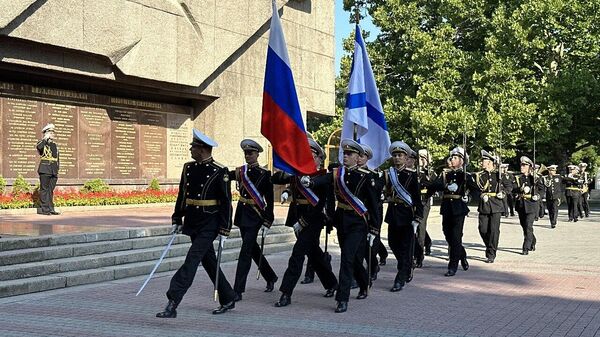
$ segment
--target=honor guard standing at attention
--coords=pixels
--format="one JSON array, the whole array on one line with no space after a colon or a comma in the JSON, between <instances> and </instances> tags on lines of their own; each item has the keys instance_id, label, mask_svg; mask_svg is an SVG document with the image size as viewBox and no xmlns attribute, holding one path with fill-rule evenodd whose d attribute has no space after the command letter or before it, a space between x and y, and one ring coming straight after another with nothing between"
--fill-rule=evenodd
<instances>
[{"instance_id":1,"label":"honor guard standing at attention","mask_svg":"<svg viewBox=\"0 0 600 337\"><path fill-rule=\"evenodd\" d=\"M519 216L520 224L523 230L524 240L522 248L522 254L527 256L529 251L535 251L536 242L536 238L533 232L533 223L539 212L539 208L538 203L541 199L540 192L540 183L535 175L533 170L534 164L527 156L520 157L520 167L521 175L515 176L515 180L513 186L513 191L516 195L515 202L515 207Z\"/></svg>"},{"instance_id":2,"label":"honor guard standing at attention","mask_svg":"<svg viewBox=\"0 0 600 337\"><path fill-rule=\"evenodd\" d=\"M504 199L504 205L505 209L504 214L505 217L512 216L514 216L514 197L511 192L513 189L512 183L513 185L514 178L513 174L508 171L509 164L504 163L500 165L501 179L504 190L507 191L506 196Z\"/></svg>"},{"instance_id":3,"label":"honor guard standing at attention","mask_svg":"<svg viewBox=\"0 0 600 337\"><path fill-rule=\"evenodd\" d=\"M462 147L455 147L450 153L450 169L443 172L434 182L429 188L427 197L431 196L435 191L443 191L442 201L440 211L442 218L442 224L444 235L449 247L449 257L448 270L444 275L449 277L456 275L459 260L464 271L468 270L469 266L465 249L462 244L463 229L465 217L469 212L467 205L469 199L468 195L467 174L464 170L464 166L468 163L468 157Z\"/></svg>"},{"instance_id":4,"label":"honor guard standing at attention","mask_svg":"<svg viewBox=\"0 0 600 337\"><path fill-rule=\"evenodd\" d=\"M567 201L568 207L568 221L571 222L572 221L577 222L580 215L578 205L580 201L582 191L584 182L580 175L578 171L579 170L577 165L568 165L569 173L563 180L565 181L565 193Z\"/></svg>"},{"instance_id":5,"label":"honor guard standing at attention","mask_svg":"<svg viewBox=\"0 0 600 337\"><path fill-rule=\"evenodd\" d=\"M557 174L557 165L551 165L547 167L549 172L548 176L544 177L544 183L546 192L545 195L546 203L551 224L551 228L555 228L557 224L558 207L560 206L561 202L562 188L563 180L561 176Z\"/></svg>"},{"instance_id":6,"label":"honor guard standing at attention","mask_svg":"<svg viewBox=\"0 0 600 337\"><path fill-rule=\"evenodd\" d=\"M286 226L293 227L297 238L279 289L282 294L279 301L275 303L275 307L283 307L291 304L291 297L294 289L301 275L305 255L307 255L310 264L316 273L326 291L324 297L333 297L337 286L337 280L319 245L321 232L328 218L332 217L335 206L334 194L328 195L334 191L326 185L310 188L303 186L297 176L292 176L281 171L274 174L272 180L276 184L290 184L290 191L292 198L286 221ZM325 154L322 148L314 140L309 138L308 141L317 169L320 169ZM324 175L325 171L317 174Z\"/></svg>"},{"instance_id":7,"label":"honor guard standing at attention","mask_svg":"<svg viewBox=\"0 0 600 337\"><path fill-rule=\"evenodd\" d=\"M591 182L591 179L587 171L586 173L587 163L581 162L579 165L581 178L583 181L583 185L581 199L581 203L583 210L580 210L580 218L585 212L585 217L589 217L590 210L589 207L589 197L590 199L589 190L589 186Z\"/></svg>"},{"instance_id":8,"label":"honor guard standing at attention","mask_svg":"<svg viewBox=\"0 0 600 337\"><path fill-rule=\"evenodd\" d=\"M58 179L59 163L59 154L57 146L55 142L55 128L54 124L47 124L42 130L43 138L37 143L36 147L38 152L41 156L38 171L40 182L39 195L41 207L41 214L46 215L56 215L61 214L54 209L53 194Z\"/></svg>"},{"instance_id":9,"label":"honor guard standing at attention","mask_svg":"<svg viewBox=\"0 0 600 337\"><path fill-rule=\"evenodd\" d=\"M494 169L495 164L498 164L498 158L485 150L481 150L481 166L483 171L477 172L474 176L475 184L480 194L480 198L478 207L479 217L479 232L486 248L486 263L493 263L496 257L497 250L500 231L500 225L501 215L504 210L504 206L503 202L505 194L499 174Z\"/></svg>"},{"instance_id":10,"label":"honor guard standing at attention","mask_svg":"<svg viewBox=\"0 0 600 337\"><path fill-rule=\"evenodd\" d=\"M379 262L376 255L385 256L381 259L385 260L388 254L386 249L380 239L381 233L378 233L375 238L369 254L369 246L367 246L367 250L365 256L366 263L371 263L371 273L370 277L372 281L377 279L377 273L380 271ZM364 151L364 155L359 156L359 167L360 167L371 172L376 179L375 190L378 195L382 195L384 185L383 172L368 169L367 163L373 156L373 152L370 146L365 144L361 144ZM379 197L377 210L378 214L378 218L382 221L383 213L383 199ZM381 222L378 226L381 227Z\"/></svg>"},{"instance_id":11,"label":"honor guard standing at attention","mask_svg":"<svg viewBox=\"0 0 600 337\"><path fill-rule=\"evenodd\" d=\"M412 271L415 237L419 224L423 217L423 208L417 175L415 171L406 168L409 157L414 152L404 141L395 141L390 146L389 150L394 166L386 170L384 174L385 180L385 189L387 197L388 205L385 221L388 225L388 242L397 260L397 273L392 287L389 291L396 292L402 290L406 282L409 282Z\"/></svg>"},{"instance_id":12,"label":"honor guard standing at attention","mask_svg":"<svg viewBox=\"0 0 600 337\"><path fill-rule=\"evenodd\" d=\"M343 166L337 168L331 173L312 179L306 176L302 178L302 182L305 186L318 188L324 184L334 189L338 204L334 216L334 224L336 228L341 252L339 279L339 286L336 295L337 306L334 312L339 313L347 311L350 289L353 275L361 289L356 299L364 299L368 296L369 276L362 263L366 249L366 244L372 243L379 231L380 222L377 217L378 197L375 190L376 178L368 171L358 167L358 158L360 154L364 153L364 149L356 141L349 139L344 139L340 142L343 153Z\"/></svg>"},{"instance_id":13,"label":"honor guard standing at attention","mask_svg":"<svg viewBox=\"0 0 600 337\"><path fill-rule=\"evenodd\" d=\"M267 282L265 292L273 291L274 285L278 278L261 251L262 245L257 244L257 238L260 230L262 241L274 220L273 206L274 207L273 185L271 181L271 172L259 166L258 159L259 153L263 152L263 148L256 142L250 139L243 139L240 146L244 153L246 164L229 172L229 179L237 181L237 188L240 194L235 213L234 223L240 230L242 241L236 272L234 287L236 294L236 301L242 300L242 295L245 289L247 279L253 260L257 265L260 273Z\"/></svg>"},{"instance_id":14,"label":"honor guard standing at attention","mask_svg":"<svg viewBox=\"0 0 600 337\"><path fill-rule=\"evenodd\" d=\"M190 150L193 161L184 165L179 187L179 191L172 217L173 232L180 232L191 237L191 244L184 263L177 271L172 278L167 293L168 303L164 311L155 315L161 318L174 318L178 315L176 309L189 288L192 284L200 261L214 285L218 272L218 298L221 306L213 311L213 314L221 314L235 307L234 292L218 265L213 246L213 241L218 237L221 246L229 235L231 227L231 197L230 182L227 168L212 159L212 148L217 146L217 143L194 128Z\"/></svg>"},{"instance_id":15,"label":"honor guard standing at attention","mask_svg":"<svg viewBox=\"0 0 600 337\"><path fill-rule=\"evenodd\" d=\"M420 191L420 198L423 208L423 216L418 228L418 238L415 251L416 263L416 268L421 268L425 256L427 252L430 252L431 243L430 239L428 246L426 243L426 238L428 237L427 230L427 222L432 203L432 197L427 195L427 188L436 180L436 175L430 168L431 157L429 153L426 149L421 149L418 151L419 159L419 174L418 172Z\"/></svg>"}]
</instances>

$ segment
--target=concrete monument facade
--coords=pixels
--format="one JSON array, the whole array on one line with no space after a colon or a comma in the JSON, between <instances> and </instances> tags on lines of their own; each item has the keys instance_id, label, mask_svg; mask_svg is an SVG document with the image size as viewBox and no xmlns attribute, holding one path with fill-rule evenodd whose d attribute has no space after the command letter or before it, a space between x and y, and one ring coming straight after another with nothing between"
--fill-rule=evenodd
<instances>
[{"instance_id":1,"label":"concrete monument facade","mask_svg":"<svg viewBox=\"0 0 600 337\"><path fill-rule=\"evenodd\" d=\"M187 150L186 135L193 126L200 129L220 143L214 155L224 164L233 167L244 162L239 143L243 138L253 138L268 149L268 142L260 134L262 92L272 0L0 0L0 90L2 127L12 123L13 135L34 131L38 133L7 142L8 129L2 129L0 174L10 179L23 162L24 168L32 165L21 157L32 156L27 147L38 136L41 123L58 121L60 139L61 125L70 133L62 139L63 158L72 159L61 172L64 176L59 182L76 184L95 174L118 183L142 184L152 177L171 182L178 179L181 162L189 159L181 156L181 149ZM326 115L334 114L334 2L330 0L277 0L302 110L305 116L307 112ZM22 123L14 124L17 117L32 122ZM102 168L103 163L109 163L110 168ZM97 149L103 146L111 148L101 151ZM90 132L95 128L101 129L98 133ZM91 147L90 139L97 143ZM12 160L5 155L10 152Z\"/></svg>"}]
</instances>

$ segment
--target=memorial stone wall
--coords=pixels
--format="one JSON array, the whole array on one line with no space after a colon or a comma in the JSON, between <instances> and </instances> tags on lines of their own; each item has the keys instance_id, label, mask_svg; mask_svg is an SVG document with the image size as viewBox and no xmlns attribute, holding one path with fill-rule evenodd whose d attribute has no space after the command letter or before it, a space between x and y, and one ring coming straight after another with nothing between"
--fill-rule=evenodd
<instances>
[{"instance_id":1,"label":"memorial stone wall","mask_svg":"<svg viewBox=\"0 0 600 337\"><path fill-rule=\"evenodd\" d=\"M24 84L0 82L0 175L10 183L20 174L25 178L36 179L39 156L35 147L41 136L41 128L48 123L55 123L60 158L59 184L81 184L90 179L101 178L111 184L145 184L154 177L165 183L173 183L179 180L182 165L190 160L189 147L192 124L192 108L186 106L106 96L66 90L38 87Z\"/></svg>"}]
</instances>

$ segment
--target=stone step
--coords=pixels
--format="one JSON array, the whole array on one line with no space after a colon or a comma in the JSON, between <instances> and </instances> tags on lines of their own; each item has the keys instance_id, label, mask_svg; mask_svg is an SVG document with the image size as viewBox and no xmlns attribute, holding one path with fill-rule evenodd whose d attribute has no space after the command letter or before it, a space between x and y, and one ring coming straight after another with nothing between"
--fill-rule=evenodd
<instances>
[{"instance_id":1,"label":"stone step","mask_svg":"<svg viewBox=\"0 0 600 337\"><path fill-rule=\"evenodd\" d=\"M84 243L76 243L42 246L31 248L17 249L5 251L0 251L0 266L4 266L56 259L122 251L166 245L170 239L170 235L164 235L169 233L170 228L165 227L162 229L150 228L150 231L135 231L135 233L124 231L115 231L111 236L107 233L97 236L87 236L91 240ZM282 225L271 227L270 235L290 232L290 229ZM174 243L189 243L189 237L183 235L179 235ZM229 238L233 239L239 238L239 230L234 230ZM121 239L109 239L117 237ZM70 242L63 239L62 242Z\"/></svg>"},{"instance_id":2,"label":"stone step","mask_svg":"<svg viewBox=\"0 0 600 337\"><path fill-rule=\"evenodd\" d=\"M50 290L79 285L102 282L131 277L149 274L157 261L152 260L121 265L115 265L92 269L65 272L61 272L49 275L30 277L22 279L0 281L0 298L5 297ZM156 272L163 272L178 269L185 260L185 256L166 257ZM265 254L271 254L284 251L289 251L295 242L293 240L285 242L265 244ZM227 262L236 260L240 250L231 248L223 251L222 258L222 262ZM277 236L289 236L289 234L280 234Z\"/></svg>"},{"instance_id":3,"label":"stone step","mask_svg":"<svg viewBox=\"0 0 600 337\"><path fill-rule=\"evenodd\" d=\"M41 252L45 254L26 254L20 257L34 257L47 256L52 258L32 262L15 264L3 266L0 275L0 281L20 279L81 270L104 268L108 266L121 265L145 261L151 261L159 258L170 236L155 237L157 245L146 248L119 250L121 247L120 243L128 241L106 242L107 249L116 245L116 250L88 255L74 256L63 254L62 250L71 246L57 247L47 247ZM287 227L275 228L266 238L264 246L287 242L293 242L295 238L293 232ZM189 237L179 235L168 253L168 257L184 256L189 248ZM232 249L238 251L242 244L241 237L229 239L225 242L224 250ZM214 247L217 248L218 242L214 241ZM13 251L17 253L21 251Z\"/></svg>"},{"instance_id":4,"label":"stone step","mask_svg":"<svg viewBox=\"0 0 600 337\"><path fill-rule=\"evenodd\" d=\"M4 252L12 250L30 249L35 248L48 247L104 241L110 241L149 237L155 236L168 235L171 230L171 226L153 226L155 227L121 229L102 232L67 234L57 234L34 237L22 237L0 238L0 252ZM271 230L272 231L276 228L283 227L283 219L276 219ZM232 229L230 237L233 238L240 236L239 230L234 227Z\"/></svg>"}]
</instances>

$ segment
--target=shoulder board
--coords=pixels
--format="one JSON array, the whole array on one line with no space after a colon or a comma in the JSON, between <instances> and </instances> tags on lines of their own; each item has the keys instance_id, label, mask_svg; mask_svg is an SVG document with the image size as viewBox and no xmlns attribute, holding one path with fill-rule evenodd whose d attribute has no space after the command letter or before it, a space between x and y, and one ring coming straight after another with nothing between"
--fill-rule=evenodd
<instances>
[{"instance_id":1,"label":"shoulder board","mask_svg":"<svg viewBox=\"0 0 600 337\"><path fill-rule=\"evenodd\" d=\"M218 162L213 160L211 163L213 165L219 168L223 168L226 167L222 164Z\"/></svg>"},{"instance_id":2,"label":"shoulder board","mask_svg":"<svg viewBox=\"0 0 600 337\"><path fill-rule=\"evenodd\" d=\"M406 171L411 172L415 172L417 171L413 168L405 168Z\"/></svg>"},{"instance_id":3,"label":"shoulder board","mask_svg":"<svg viewBox=\"0 0 600 337\"><path fill-rule=\"evenodd\" d=\"M185 165L187 165L195 163L197 161L188 161L190 162L186 162Z\"/></svg>"},{"instance_id":4,"label":"shoulder board","mask_svg":"<svg viewBox=\"0 0 600 337\"><path fill-rule=\"evenodd\" d=\"M357 171L363 173L367 174L372 173L371 171L363 168L358 168Z\"/></svg>"}]
</instances>

